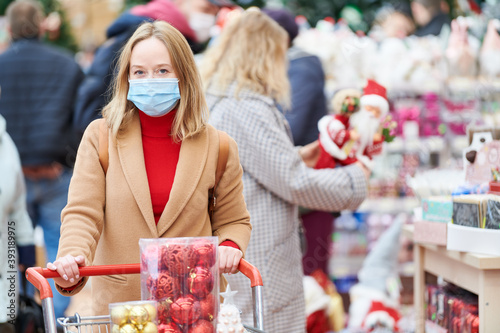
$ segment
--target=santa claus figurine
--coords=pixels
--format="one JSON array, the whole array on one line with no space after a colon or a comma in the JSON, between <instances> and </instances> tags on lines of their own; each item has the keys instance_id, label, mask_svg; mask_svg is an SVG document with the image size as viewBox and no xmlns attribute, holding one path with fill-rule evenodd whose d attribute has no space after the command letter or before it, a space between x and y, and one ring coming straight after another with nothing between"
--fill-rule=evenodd
<instances>
[{"instance_id":1,"label":"santa claus figurine","mask_svg":"<svg viewBox=\"0 0 500 333\"><path fill-rule=\"evenodd\" d=\"M381 124L389 112L389 106L385 88L373 80L369 80L362 97L357 90L351 89L340 90L333 98L333 107L335 114L325 116L318 122L320 147L321 151L320 156L315 166L315 169L332 168L338 165L349 165L358 161L364 164L367 168L371 169L373 165L372 160L373 156L381 153L384 140Z\"/></svg>"}]
</instances>

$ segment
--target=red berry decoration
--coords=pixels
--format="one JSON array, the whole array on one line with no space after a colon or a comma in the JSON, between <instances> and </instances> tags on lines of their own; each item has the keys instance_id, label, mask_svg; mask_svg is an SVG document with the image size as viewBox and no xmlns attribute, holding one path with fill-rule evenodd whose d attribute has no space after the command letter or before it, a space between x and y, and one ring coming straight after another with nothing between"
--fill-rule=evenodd
<instances>
[{"instance_id":1,"label":"red berry decoration","mask_svg":"<svg viewBox=\"0 0 500 333\"><path fill-rule=\"evenodd\" d=\"M213 333L214 331L214 327L212 323L206 320L200 319L194 324L189 328L188 333Z\"/></svg>"},{"instance_id":2,"label":"red berry decoration","mask_svg":"<svg viewBox=\"0 0 500 333\"><path fill-rule=\"evenodd\" d=\"M198 255L198 261L197 266L204 266L210 268L215 264L216 260L216 254L215 247L213 243L207 240L202 239L194 242L192 246L194 250Z\"/></svg>"},{"instance_id":3,"label":"red berry decoration","mask_svg":"<svg viewBox=\"0 0 500 333\"><path fill-rule=\"evenodd\" d=\"M198 298L201 299L205 298L212 290L214 286L214 279L212 274L209 269L202 267L198 266L191 270L188 279L188 284L189 292Z\"/></svg>"},{"instance_id":4,"label":"red berry decoration","mask_svg":"<svg viewBox=\"0 0 500 333\"><path fill-rule=\"evenodd\" d=\"M167 324L159 324L158 327L158 333L182 333L181 329L174 323L169 323Z\"/></svg>"},{"instance_id":5,"label":"red berry decoration","mask_svg":"<svg viewBox=\"0 0 500 333\"><path fill-rule=\"evenodd\" d=\"M149 276L147 280L147 286L148 290L153 297L157 300L161 300L167 298L173 298L177 296L180 292L179 280L175 277L173 277L166 273L159 273L157 278Z\"/></svg>"},{"instance_id":6,"label":"red berry decoration","mask_svg":"<svg viewBox=\"0 0 500 333\"><path fill-rule=\"evenodd\" d=\"M168 244L162 251L162 261L165 266L171 275L178 276L186 275L190 270L191 268L195 267L198 260L198 254L191 246L187 246L176 244Z\"/></svg>"},{"instance_id":7,"label":"red berry decoration","mask_svg":"<svg viewBox=\"0 0 500 333\"><path fill-rule=\"evenodd\" d=\"M216 299L214 295L210 294L208 294L206 298L201 300L200 299L201 313L201 318L206 319L204 320L212 321L217 317L216 308Z\"/></svg>"},{"instance_id":8,"label":"red berry decoration","mask_svg":"<svg viewBox=\"0 0 500 333\"><path fill-rule=\"evenodd\" d=\"M170 312L172 320L176 323L180 325L191 324L198 320L201 314L201 310L200 303L191 295L187 295L177 299L170 307Z\"/></svg>"}]
</instances>

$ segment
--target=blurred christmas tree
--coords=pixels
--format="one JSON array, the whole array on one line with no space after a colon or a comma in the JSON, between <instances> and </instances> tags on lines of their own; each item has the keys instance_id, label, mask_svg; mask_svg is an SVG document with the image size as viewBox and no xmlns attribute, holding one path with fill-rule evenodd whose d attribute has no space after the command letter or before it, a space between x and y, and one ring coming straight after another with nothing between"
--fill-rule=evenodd
<instances>
[{"instance_id":1,"label":"blurred christmas tree","mask_svg":"<svg viewBox=\"0 0 500 333\"><path fill-rule=\"evenodd\" d=\"M149 2L148 0L126 0L125 3L125 8L128 9L134 6L139 4L143 4Z\"/></svg>"},{"instance_id":2,"label":"blurred christmas tree","mask_svg":"<svg viewBox=\"0 0 500 333\"><path fill-rule=\"evenodd\" d=\"M47 33L45 36L45 40L49 43L69 50L74 53L79 49L74 38L71 33L71 29L69 24L66 19L65 14L57 0L39 0L42 5L46 15L53 13L50 17L51 21L56 23L58 26L57 21L60 20L60 25L56 32ZM0 14L1 16L5 15L5 11L9 4L15 0L0 0Z\"/></svg>"},{"instance_id":3,"label":"blurred christmas tree","mask_svg":"<svg viewBox=\"0 0 500 333\"><path fill-rule=\"evenodd\" d=\"M311 25L315 26L318 21L326 17L331 17L335 19L344 18L350 25L353 30L360 30L366 32L373 20L376 12L382 5L398 1L376 0L317 0L313 1L307 0L283 0L284 4L289 8L297 15L302 15L306 17Z\"/></svg>"}]
</instances>

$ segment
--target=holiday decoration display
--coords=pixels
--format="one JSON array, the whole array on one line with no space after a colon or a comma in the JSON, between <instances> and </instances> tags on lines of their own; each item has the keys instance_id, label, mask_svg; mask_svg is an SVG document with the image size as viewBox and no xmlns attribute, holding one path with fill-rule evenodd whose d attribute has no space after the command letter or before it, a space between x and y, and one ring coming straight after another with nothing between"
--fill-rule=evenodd
<instances>
[{"instance_id":1,"label":"holiday decoration display","mask_svg":"<svg viewBox=\"0 0 500 333\"><path fill-rule=\"evenodd\" d=\"M191 332L200 333L215 332L215 320L218 310L218 300L219 276L217 262L218 237L187 237L185 238L142 239L139 242L141 250L141 291L142 299L157 301L158 333Z\"/></svg>"},{"instance_id":2,"label":"holiday decoration display","mask_svg":"<svg viewBox=\"0 0 500 333\"><path fill-rule=\"evenodd\" d=\"M319 169L326 168L334 168L337 164L348 165L359 161L371 169L373 164L372 157L382 152L382 145L384 141L389 142L394 140L396 124L388 115L389 107L385 88L373 80L368 80L362 97L358 91L351 89L340 90L333 98L333 107L336 114L323 117L318 123L318 127L320 134L319 138L321 153L315 168Z\"/></svg>"},{"instance_id":3,"label":"holiday decoration display","mask_svg":"<svg viewBox=\"0 0 500 333\"><path fill-rule=\"evenodd\" d=\"M234 304L234 296L238 291L231 291L230 285L228 285L225 292L220 295L225 299L220 309L218 316L217 333L242 333L246 332L241 322L240 313L238 309Z\"/></svg>"},{"instance_id":4,"label":"holiday decoration display","mask_svg":"<svg viewBox=\"0 0 500 333\"><path fill-rule=\"evenodd\" d=\"M426 311L426 323L432 323L449 331L447 332L479 332L478 300L478 296L469 292L450 283L438 286L434 285L427 285L425 293Z\"/></svg>"},{"instance_id":5,"label":"holiday decoration display","mask_svg":"<svg viewBox=\"0 0 500 333\"><path fill-rule=\"evenodd\" d=\"M401 316L398 310L400 299L400 291L399 276L397 268L398 263L399 241L403 220L395 220L392 224L380 237L377 242L363 262L363 266L358 275L359 282L350 289L351 303L349 309L349 319L348 328L352 330L361 329L371 331L377 328L381 328L390 330L394 332L399 332L398 326L398 322Z\"/></svg>"},{"instance_id":6,"label":"holiday decoration display","mask_svg":"<svg viewBox=\"0 0 500 333\"><path fill-rule=\"evenodd\" d=\"M111 329L112 332L127 333L159 333L159 328L157 324L157 318L156 301L137 301L135 302L115 303L109 304L109 309L112 328Z\"/></svg>"}]
</instances>

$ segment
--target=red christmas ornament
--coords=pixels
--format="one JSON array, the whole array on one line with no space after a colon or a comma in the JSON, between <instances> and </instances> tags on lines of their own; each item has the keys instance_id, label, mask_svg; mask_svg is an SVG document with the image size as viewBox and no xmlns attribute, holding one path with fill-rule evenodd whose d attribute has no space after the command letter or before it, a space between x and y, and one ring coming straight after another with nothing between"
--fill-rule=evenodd
<instances>
[{"instance_id":1,"label":"red christmas ornament","mask_svg":"<svg viewBox=\"0 0 500 333\"><path fill-rule=\"evenodd\" d=\"M201 299L205 298L212 290L214 286L214 279L212 273L206 268L198 266L191 270L188 279L188 284L189 292L198 298Z\"/></svg>"},{"instance_id":2,"label":"red christmas ornament","mask_svg":"<svg viewBox=\"0 0 500 333\"><path fill-rule=\"evenodd\" d=\"M180 292L180 287L178 279L169 275L166 273L159 273L157 278L155 278L150 275L146 282L148 290L153 297L157 300L161 300L167 298L173 298L177 296Z\"/></svg>"},{"instance_id":3,"label":"red christmas ornament","mask_svg":"<svg viewBox=\"0 0 500 333\"><path fill-rule=\"evenodd\" d=\"M214 295L210 294L208 294L206 298L201 300L200 299L201 313L201 318L205 319L209 321L213 321L217 316L216 307L216 299Z\"/></svg>"},{"instance_id":4,"label":"red christmas ornament","mask_svg":"<svg viewBox=\"0 0 500 333\"><path fill-rule=\"evenodd\" d=\"M180 325L191 324L198 320L201 314L201 310L200 303L191 295L187 295L177 299L170 307L170 312L172 320L176 323Z\"/></svg>"},{"instance_id":5,"label":"red christmas ornament","mask_svg":"<svg viewBox=\"0 0 500 333\"><path fill-rule=\"evenodd\" d=\"M158 327L158 333L182 333L181 329L174 323L169 323L167 324L159 324Z\"/></svg>"},{"instance_id":6,"label":"red christmas ornament","mask_svg":"<svg viewBox=\"0 0 500 333\"><path fill-rule=\"evenodd\" d=\"M164 300L157 303L157 313L158 323L161 324L168 323L170 320L170 309L172 302L171 300Z\"/></svg>"},{"instance_id":7,"label":"red christmas ornament","mask_svg":"<svg viewBox=\"0 0 500 333\"><path fill-rule=\"evenodd\" d=\"M479 317L475 316L473 317L475 317L472 322L471 325L470 332L473 333L478 333L479 331Z\"/></svg>"},{"instance_id":8,"label":"red christmas ornament","mask_svg":"<svg viewBox=\"0 0 500 333\"><path fill-rule=\"evenodd\" d=\"M167 244L162 251L162 262L171 275L178 276L185 275L189 272L191 268L195 267L198 260L198 254L191 246L187 246L176 244Z\"/></svg>"},{"instance_id":9,"label":"red christmas ornament","mask_svg":"<svg viewBox=\"0 0 500 333\"><path fill-rule=\"evenodd\" d=\"M460 318L456 317L455 316L452 320L452 325L454 333L455 332L461 332L462 324L462 320Z\"/></svg>"},{"instance_id":10,"label":"red christmas ornament","mask_svg":"<svg viewBox=\"0 0 500 333\"><path fill-rule=\"evenodd\" d=\"M198 261L197 266L204 266L210 268L215 264L216 260L216 253L214 244L207 240L201 239L197 241L192 245L194 250L198 255Z\"/></svg>"},{"instance_id":11,"label":"red christmas ornament","mask_svg":"<svg viewBox=\"0 0 500 333\"><path fill-rule=\"evenodd\" d=\"M214 331L214 327L212 323L206 320L200 319L194 324L189 328L188 333L213 333Z\"/></svg>"}]
</instances>

